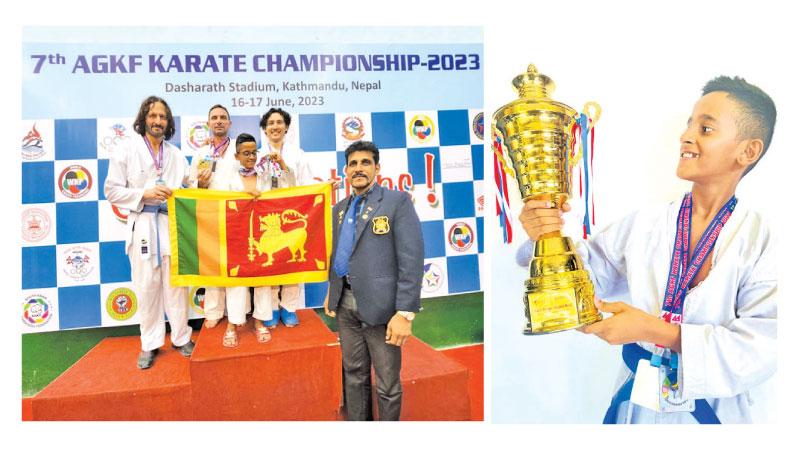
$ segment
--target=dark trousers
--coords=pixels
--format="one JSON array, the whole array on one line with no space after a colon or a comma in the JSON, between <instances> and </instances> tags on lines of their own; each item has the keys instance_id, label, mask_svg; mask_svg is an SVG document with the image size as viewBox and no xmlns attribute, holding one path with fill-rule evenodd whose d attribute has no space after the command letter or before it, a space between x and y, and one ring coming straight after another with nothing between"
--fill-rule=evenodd
<instances>
[{"instance_id":1,"label":"dark trousers","mask_svg":"<svg viewBox=\"0 0 800 450\"><path fill-rule=\"evenodd\" d=\"M386 325L371 326L361 321L351 301L342 300L337 311L337 319L341 344L343 366L344 400L348 420L360 421L372 420L371 381L371 366L374 366L378 399L378 408L379 420L399 420L402 400L402 391L400 382L401 352L400 347L385 343ZM352 296L352 292L348 290L342 296Z\"/></svg>"}]
</instances>

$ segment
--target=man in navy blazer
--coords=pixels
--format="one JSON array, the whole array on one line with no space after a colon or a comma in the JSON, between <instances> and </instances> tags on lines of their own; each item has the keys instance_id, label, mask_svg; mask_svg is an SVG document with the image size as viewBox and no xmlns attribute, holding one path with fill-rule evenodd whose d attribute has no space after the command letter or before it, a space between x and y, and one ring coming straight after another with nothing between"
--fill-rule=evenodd
<instances>
[{"instance_id":1,"label":"man in navy blazer","mask_svg":"<svg viewBox=\"0 0 800 450\"><path fill-rule=\"evenodd\" d=\"M375 368L379 420L399 420L402 395L400 381L401 347L412 333L412 322L420 307L420 292L423 273L424 249L420 222L408 193L388 190L374 182L379 171L379 149L370 141L356 141L345 150L346 164L345 173L354 193L335 205L333 212L333 261L329 275L330 287L325 303L325 314L337 318L342 352L345 402L348 420L372 420L370 367Z\"/></svg>"}]
</instances>

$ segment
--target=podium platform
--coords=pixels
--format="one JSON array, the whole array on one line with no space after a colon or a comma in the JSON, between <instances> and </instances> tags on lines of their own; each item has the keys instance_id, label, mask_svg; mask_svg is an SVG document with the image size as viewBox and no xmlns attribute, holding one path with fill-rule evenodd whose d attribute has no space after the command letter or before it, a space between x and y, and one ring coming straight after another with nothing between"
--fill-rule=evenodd
<instances>
[{"instance_id":1,"label":"podium platform","mask_svg":"<svg viewBox=\"0 0 800 450\"><path fill-rule=\"evenodd\" d=\"M441 350L439 352L468 368L469 374L469 381L470 421L484 421L484 343L470 345L462 346Z\"/></svg>"},{"instance_id":2,"label":"podium platform","mask_svg":"<svg viewBox=\"0 0 800 450\"><path fill-rule=\"evenodd\" d=\"M153 366L147 370L139 370L136 365L136 359L141 347L139 337L105 338L66 371L30 400L30 415L33 420L182 420L192 419L186 414L191 412L191 383L189 369L189 358L184 357L168 343L160 349Z\"/></svg>"},{"instance_id":3,"label":"podium platform","mask_svg":"<svg viewBox=\"0 0 800 450\"><path fill-rule=\"evenodd\" d=\"M403 398L400 421L432 421L436 420L455 421L470 420L469 379L468 369L464 366L412 336L404 345L402 354L401 383L403 391ZM377 418L377 394L373 379L373 416Z\"/></svg>"},{"instance_id":4,"label":"podium platform","mask_svg":"<svg viewBox=\"0 0 800 450\"><path fill-rule=\"evenodd\" d=\"M332 333L313 310L297 311L302 325L293 328L279 327L272 331L273 340L265 344L258 343L252 330L252 320L239 329L240 343L237 348L223 348L222 339L226 324L224 320L213 329L203 329L193 336L197 346L191 358L184 358L168 343L162 348L152 368L140 371L135 365L141 342L137 336L105 339L34 397L23 399L23 420L341 420L340 411L342 390L341 369L341 353L336 334ZM470 420L469 372L466 367L415 338L411 338L404 347L401 377L404 393L401 420Z\"/></svg>"},{"instance_id":5,"label":"podium platform","mask_svg":"<svg viewBox=\"0 0 800 450\"><path fill-rule=\"evenodd\" d=\"M234 349L222 347L222 340L227 322L223 320L214 329L203 329L191 359L192 401L195 420L337 420L342 389L341 372L341 355L337 336L329 330L313 310L298 311L300 326L289 328L280 326L272 331L273 339L265 344L257 343L251 318L244 327L239 328L240 345Z\"/></svg>"}]
</instances>

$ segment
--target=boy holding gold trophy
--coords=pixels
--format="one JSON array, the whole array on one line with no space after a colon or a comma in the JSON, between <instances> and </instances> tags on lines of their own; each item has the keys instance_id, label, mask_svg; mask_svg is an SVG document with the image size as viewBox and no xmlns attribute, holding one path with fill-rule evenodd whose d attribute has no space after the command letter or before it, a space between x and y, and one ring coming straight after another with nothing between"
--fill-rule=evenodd
<instances>
[{"instance_id":1,"label":"boy holding gold trophy","mask_svg":"<svg viewBox=\"0 0 800 450\"><path fill-rule=\"evenodd\" d=\"M766 93L742 79L720 76L707 83L688 120L686 129L681 136L677 176L693 184L682 200L665 206L638 211L596 233L575 249L589 274L597 297L625 296L627 302L594 302L599 311L612 314L605 319L579 328L581 332L594 334L614 345L622 345L623 369L603 423L738 423L751 421L748 391L768 379L777 368L777 260L775 240L762 216L737 199L734 193L741 178L753 169L769 148L776 117L775 105ZM533 241L562 228L562 213L570 210L568 203L553 209L551 199L528 199L520 215L521 224ZM531 252L529 243L519 253Z\"/></svg>"}]
</instances>

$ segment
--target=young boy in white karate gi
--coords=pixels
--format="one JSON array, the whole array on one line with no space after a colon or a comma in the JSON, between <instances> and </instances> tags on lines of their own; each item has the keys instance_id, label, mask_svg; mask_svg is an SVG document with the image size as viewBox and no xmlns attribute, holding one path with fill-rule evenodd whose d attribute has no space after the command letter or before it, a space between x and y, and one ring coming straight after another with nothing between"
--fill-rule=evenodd
<instances>
[{"instance_id":1,"label":"young boy in white karate gi","mask_svg":"<svg viewBox=\"0 0 800 450\"><path fill-rule=\"evenodd\" d=\"M229 172L226 180L221 181L223 190L245 192L257 199L262 192L271 189L269 179L258 173L255 166L257 161L257 144L255 139L251 134L242 133L237 137L235 157L238 162ZM228 315L228 322L226 331L223 337L223 347L236 347L239 343L239 338L236 328L246 323L247 308L249 301L249 287L229 287L225 289ZM254 329L258 342L265 343L271 341L271 333L263 322L273 319L272 302L272 286L254 288L254 306L253 311Z\"/></svg>"},{"instance_id":2,"label":"young boy in white karate gi","mask_svg":"<svg viewBox=\"0 0 800 450\"><path fill-rule=\"evenodd\" d=\"M613 315L581 329L616 345L623 344L624 365L604 423L732 423L751 422L748 391L775 374L777 363L777 268L775 239L763 217L734 195L740 179L753 169L769 148L777 115L773 101L763 91L740 78L719 77L706 84L681 136L677 176L694 184L683 200L665 206L636 212L590 237L578 250L591 274L597 297L627 296L628 302L596 302L600 311ZM546 201L530 200L524 206L519 219L531 239L562 228L561 212ZM520 253L530 253L529 244ZM632 387L640 383L644 390Z\"/></svg>"}]
</instances>

